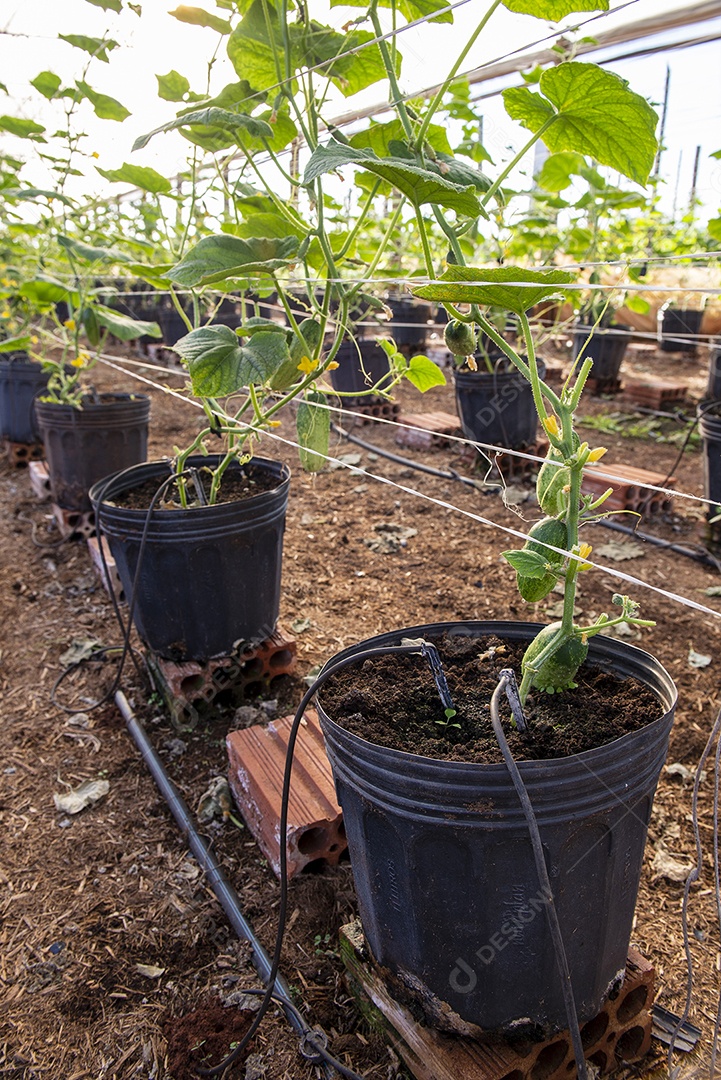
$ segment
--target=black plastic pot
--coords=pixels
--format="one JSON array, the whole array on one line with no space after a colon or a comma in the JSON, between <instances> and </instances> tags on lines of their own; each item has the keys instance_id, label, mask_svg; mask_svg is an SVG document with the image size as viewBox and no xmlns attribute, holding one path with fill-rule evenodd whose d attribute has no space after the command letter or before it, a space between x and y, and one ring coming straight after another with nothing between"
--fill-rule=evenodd
<instances>
[{"instance_id":1,"label":"black plastic pot","mask_svg":"<svg viewBox=\"0 0 721 1080\"><path fill-rule=\"evenodd\" d=\"M343 341L335 357L339 366L330 372L332 386L337 391L349 394L361 394L369 389L385 376L389 374L390 369L387 355L374 339L360 339L356 341ZM371 399L367 396L355 398L341 398L341 404L351 408L362 402L368 403Z\"/></svg>"},{"instance_id":2,"label":"black plastic pot","mask_svg":"<svg viewBox=\"0 0 721 1080\"><path fill-rule=\"evenodd\" d=\"M38 424L43 439L50 477L53 501L62 508L85 513L91 509L89 489L98 479L146 460L150 402L144 395L116 394L103 394L98 402L84 400L82 408L75 408L71 405L37 401L35 407Z\"/></svg>"},{"instance_id":3,"label":"black plastic pot","mask_svg":"<svg viewBox=\"0 0 721 1080\"><path fill-rule=\"evenodd\" d=\"M157 319L162 335L162 343L171 348L179 339L188 334L188 329L181 316L178 311L174 308L161 307L158 312Z\"/></svg>"},{"instance_id":4,"label":"black plastic pot","mask_svg":"<svg viewBox=\"0 0 721 1080\"><path fill-rule=\"evenodd\" d=\"M574 329L572 352L573 361L583 352L584 358L589 357L593 360L592 379L605 381L617 379L619 374L629 339L631 327L618 325L608 328L594 328L578 324Z\"/></svg>"},{"instance_id":5,"label":"black plastic pot","mask_svg":"<svg viewBox=\"0 0 721 1080\"><path fill-rule=\"evenodd\" d=\"M398 347L414 352L420 352L425 346L430 322L433 317L433 307L429 304L404 298L390 298L385 301L393 314L393 318L390 328L392 336Z\"/></svg>"},{"instance_id":6,"label":"black plastic pot","mask_svg":"<svg viewBox=\"0 0 721 1080\"><path fill-rule=\"evenodd\" d=\"M703 310L680 310L672 308L662 308L659 314L660 347L663 352L676 352L688 355L696 355L697 342L688 338L694 338L699 334L703 317Z\"/></svg>"},{"instance_id":7,"label":"black plastic pot","mask_svg":"<svg viewBox=\"0 0 721 1080\"><path fill-rule=\"evenodd\" d=\"M454 370L455 391L457 410L465 436L472 440L510 449L523 449L535 444L537 436L537 416L530 384L521 373L514 369L490 372L479 370L475 372L463 370ZM543 379L545 372L545 365L539 361L539 373Z\"/></svg>"},{"instance_id":8,"label":"black plastic pot","mask_svg":"<svg viewBox=\"0 0 721 1080\"><path fill-rule=\"evenodd\" d=\"M5 356L0 362L0 436L12 442L30 444L40 441L40 436L35 416L34 405L36 396L47 388L49 373L43 371L39 364L30 360L25 352L17 352Z\"/></svg>"},{"instance_id":9,"label":"black plastic pot","mask_svg":"<svg viewBox=\"0 0 721 1080\"><path fill-rule=\"evenodd\" d=\"M713 503L707 509L706 539L708 548L716 552L721 552L721 520L713 520L721 515L721 400L705 400L698 405L699 429L702 438L704 497Z\"/></svg>"},{"instance_id":10,"label":"black plastic pot","mask_svg":"<svg viewBox=\"0 0 721 1080\"><path fill-rule=\"evenodd\" d=\"M363 929L373 955L438 1016L449 1008L464 1020L488 1031L548 1034L568 1027L553 946L539 886L526 821L505 765L486 765L430 759L381 747L341 729L320 707L319 715L343 813ZM658 717L642 729L592 751L554 760L518 762L537 818L570 969L579 1021L595 1018L607 996L623 978L653 796L665 757L676 701L676 689L668 673L649 654L615 639L596 637L590 642L590 661L641 681L659 698ZM495 635L527 642L539 628L528 623L465 622L418 626L381 635L344 650L335 660L368 648L397 644L404 638Z\"/></svg>"},{"instance_id":11,"label":"black plastic pot","mask_svg":"<svg viewBox=\"0 0 721 1080\"><path fill-rule=\"evenodd\" d=\"M267 638L274 630L279 611L282 547L290 474L285 464L255 457L249 467L277 479L277 487L242 500L195 508L153 510L149 524L135 599L134 622L140 636L154 653L176 661L203 660L231 653L238 641L255 642ZM141 465L95 484L91 492L92 503L100 503L100 526L109 543L126 596L131 598L147 511L112 505L117 496L150 480L158 486L170 475L170 464L160 461ZM219 456L192 457L187 464L198 469L217 466ZM235 463L230 470L242 468Z\"/></svg>"}]
</instances>

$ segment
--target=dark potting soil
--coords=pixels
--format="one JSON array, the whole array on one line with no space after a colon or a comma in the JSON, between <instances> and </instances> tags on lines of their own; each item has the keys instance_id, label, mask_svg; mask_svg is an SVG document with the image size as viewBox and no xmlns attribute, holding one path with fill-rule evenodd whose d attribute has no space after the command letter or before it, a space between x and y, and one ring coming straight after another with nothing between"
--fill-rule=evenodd
<instances>
[{"instance_id":1,"label":"dark potting soil","mask_svg":"<svg viewBox=\"0 0 721 1080\"><path fill-rule=\"evenodd\" d=\"M519 676L525 644L493 638L443 637L433 640L439 650L456 714L445 727L445 715L427 660L416 655L386 656L369 659L332 677L318 694L325 713L346 730L377 745L436 759L498 764L503 760L491 726L489 704L503 668L511 667ZM524 735L511 727L511 713L504 699L500 714L512 753L517 760L553 759L592 749L638 729L661 716L663 710L655 695L635 678L621 678L604 669L584 664L577 675L578 688L553 695L537 691L528 697L525 710L529 725Z\"/></svg>"},{"instance_id":2,"label":"dark potting soil","mask_svg":"<svg viewBox=\"0 0 721 1080\"><path fill-rule=\"evenodd\" d=\"M276 489L282 480L265 469L254 467L252 461L240 469L229 468L224 474L216 504L240 501L261 493ZM158 478L154 478L115 496L111 501L115 505L130 509L147 510L163 480ZM156 505L160 509L182 509L176 486L172 484ZM200 468L197 472L207 499L209 495L212 477L210 469ZM188 506L193 507L200 505L196 497L192 480L188 479Z\"/></svg>"}]
</instances>

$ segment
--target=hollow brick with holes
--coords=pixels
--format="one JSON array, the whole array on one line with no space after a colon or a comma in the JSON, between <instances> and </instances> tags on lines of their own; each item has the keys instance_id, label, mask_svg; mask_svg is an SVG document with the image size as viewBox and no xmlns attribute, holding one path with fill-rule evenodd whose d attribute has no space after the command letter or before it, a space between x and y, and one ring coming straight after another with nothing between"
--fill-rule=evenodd
<instances>
[{"instance_id":1,"label":"hollow brick with holes","mask_svg":"<svg viewBox=\"0 0 721 1080\"><path fill-rule=\"evenodd\" d=\"M340 952L346 968L346 981L368 1017L368 998L372 1002L375 1027L382 1029L416 1080L575 1080L577 1074L570 1035L563 1031L541 1043L512 1044L497 1036L487 1038L449 1037L417 1021L409 1010L394 997L386 980L387 973L377 967L366 945L360 922L356 921L340 929ZM654 987L654 967L634 949L630 949L623 983L597 1016L581 1025L581 1036L586 1060L596 1065L602 1076L619 1066L640 1060L650 1049Z\"/></svg>"},{"instance_id":2,"label":"hollow brick with holes","mask_svg":"<svg viewBox=\"0 0 721 1080\"><path fill-rule=\"evenodd\" d=\"M652 514L667 510L671 507L671 501L659 491L653 491L654 487L674 488L676 481L676 477L631 466L607 462L605 458L599 468L610 476L596 476L593 469L587 470L584 476L582 492L598 497L610 487L614 489L612 494L603 505L603 511L632 511L640 513Z\"/></svg>"},{"instance_id":3,"label":"hollow brick with holes","mask_svg":"<svg viewBox=\"0 0 721 1080\"><path fill-rule=\"evenodd\" d=\"M286 840L288 876L293 877L310 864L326 863L334 866L347 847L341 810L336 799L334 782L315 711L308 709L299 729L295 749L288 805ZM289 736L293 718L289 716L265 726L257 725L230 733L226 740L229 758L229 784L241 814L276 875L280 877L280 821L283 781Z\"/></svg>"},{"instance_id":4,"label":"hollow brick with holes","mask_svg":"<svg viewBox=\"0 0 721 1080\"><path fill-rule=\"evenodd\" d=\"M93 510L84 512L69 509L53 504L53 515L61 535L65 538L88 538L95 535L95 516Z\"/></svg>"},{"instance_id":5,"label":"hollow brick with holes","mask_svg":"<svg viewBox=\"0 0 721 1080\"><path fill-rule=\"evenodd\" d=\"M4 451L11 465L17 468L25 468L33 461L41 461L44 457L44 448L42 443L34 443L30 444L14 442L9 440L5 440L4 445Z\"/></svg>"},{"instance_id":6,"label":"hollow brick with holes","mask_svg":"<svg viewBox=\"0 0 721 1080\"><path fill-rule=\"evenodd\" d=\"M294 639L286 637L277 629L270 637L257 644L247 646L237 653L205 661L174 662L148 651L147 662L157 690L165 700L174 726L183 731L193 730L202 715L216 704L237 705L262 693L272 693L274 684L280 677L291 674L295 667L297 646Z\"/></svg>"},{"instance_id":7,"label":"hollow brick with holes","mask_svg":"<svg viewBox=\"0 0 721 1080\"><path fill-rule=\"evenodd\" d=\"M642 379L624 379L622 400L630 404L638 404L651 408L660 409L670 404L677 404L686 401L687 389L686 383L674 382L647 376Z\"/></svg>"}]
</instances>

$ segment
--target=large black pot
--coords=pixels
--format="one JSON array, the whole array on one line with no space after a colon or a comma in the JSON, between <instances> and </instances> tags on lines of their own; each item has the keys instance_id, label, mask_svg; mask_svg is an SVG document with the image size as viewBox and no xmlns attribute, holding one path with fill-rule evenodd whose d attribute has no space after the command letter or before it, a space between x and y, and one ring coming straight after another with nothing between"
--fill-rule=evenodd
<instances>
[{"instance_id":1,"label":"large black pot","mask_svg":"<svg viewBox=\"0 0 721 1080\"><path fill-rule=\"evenodd\" d=\"M721 551L721 400L705 400L698 405L699 429L702 438L704 497L712 503L707 509L706 541L709 549L716 552Z\"/></svg>"},{"instance_id":2,"label":"large black pot","mask_svg":"<svg viewBox=\"0 0 721 1080\"><path fill-rule=\"evenodd\" d=\"M36 396L47 388L49 373L42 370L40 364L30 360L24 351L8 354L0 360L0 436L14 443L32 444L41 440L35 416L34 405Z\"/></svg>"},{"instance_id":3,"label":"large black pot","mask_svg":"<svg viewBox=\"0 0 721 1080\"><path fill-rule=\"evenodd\" d=\"M454 370L454 378L457 410L465 436L475 441L515 450L520 450L534 445L536 441L538 420L530 384L520 372L513 370L482 371ZM538 366L541 379L545 373L545 365L540 361Z\"/></svg>"},{"instance_id":4,"label":"large black pot","mask_svg":"<svg viewBox=\"0 0 721 1080\"><path fill-rule=\"evenodd\" d=\"M151 515L142 556L140 575L135 595L134 621L139 634L153 652L175 661L200 660L231 653L237 641L258 642L272 634L279 613L282 547L290 474L285 464L255 457L249 467L277 480L276 488L239 501L186 509L155 509ZM95 484L90 494L94 504L99 503L100 526L109 543L126 596L132 597L141 541L149 511L113 505L117 496L151 480L157 487L170 476L170 464L161 461L143 464ZM187 466L196 468L216 467L221 459L214 455L190 457ZM229 467L230 472L242 468L236 462Z\"/></svg>"},{"instance_id":5,"label":"large black pot","mask_svg":"<svg viewBox=\"0 0 721 1080\"><path fill-rule=\"evenodd\" d=\"M695 355L697 346L696 338L700 332L703 315L703 310L679 310L672 308L662 308L659 314L660 349L664 352L677 352L687 355Z\"/></svg>"},{"instance_id":6,"label":"large black pot","mask_svg":"<svg viewBox=\"0 0 721 1080\"><path fill-rule=\"evenodd\" d=\"M343 811L362 925L374 958L441 1013L449 1007L461 1018L485 1030L553 1032L568 1027L561 988L526 822L506 766L435 760L378 746L347 732L323 711L321 690L319 716ZM632 646L610 638L593 637L588 660L641 681L658 697L658 715L644 728L591 751L560 759L519 762L519 768L536 814L568 960L577 1010L581 1023L596 1016L607 996L623 978L653 796L666 754L677 694L670 676L653 657ZM381 635L344 650L329 663L368 648L401 644L403 638L494 635L528 642L539 628L529 623L465 622L418 626Z\"/></svg>"},{"instance_id":7,"label":"large black pot","mask_svg":"<svg viewBox=\"0 0 721 1080\"><path fill-rule=\"evenodd\" d=\"M359 395L368 390L389 374L390 369L387 355L374 339L360 339L356 341L343 341L335 357L339 367L330 371L331 382L334 389L347 394ZM355 407L358 403L369 402L369 396L342 398L341 403L347 407Z\"/></svg>"},{"instance_id":8,"label":"large black pot","mask_svg":"<svg viewBox=\"0 0 721 1080\"><path fill-rule=\"evenodd\" d=\"M606 328L577 325L574 329L572 352L572 360L576 360L580 354L593 360L592 379L605 381L617 379L626 350L632 327L618 325L614 327Z\"/></svg>"},{"instance_id":9,"label":"large black pot","mask_svg":"<svg viewBox=\"0 0 721 1080\"><path fill-rule=\"evenodd\" d=\"M84 513L92 509L88 490L98 479L146 460L150 402L146 396L125 394L103 394L98 402L85 398L80 409L60 403L37 401L35 407L38 424L44 443L53 500L59 507Z\"/></svg>"}]
</instances>

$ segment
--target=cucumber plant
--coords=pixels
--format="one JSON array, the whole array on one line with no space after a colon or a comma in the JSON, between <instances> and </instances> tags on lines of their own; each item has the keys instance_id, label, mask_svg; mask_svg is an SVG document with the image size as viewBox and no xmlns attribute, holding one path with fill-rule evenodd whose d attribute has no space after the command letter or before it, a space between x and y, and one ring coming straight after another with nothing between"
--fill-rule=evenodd
<instances>
[{"instance_id":1,"label":"cucumber plant","mask_svg":"<svg viewBox=\"0 0 721 1080\"><path fill-rule=\"evenodd\" d=\"M582 493L584 470L603 456L605 449L580 440L573 423L593 360L578 358L559 394L540 378L533 336L527 313L535 304L566 295L577 284L572 273L560 269L540 270L505 265L494 270L467 266L460 245L453 247L455 257L438 279L412 290L417 297L442 303L453 322L452 338L469 343L479 332L486 335L530 383L539 419L550 445L537 479L537 497L544 519L533 526L524 548L502 553L516 572L518 589L525 600L536 603L560 582L563 594L563 618L543 628L526 650L522 662L520 697L523 703L532 689L553 693L575 688L577 671L586 657L590 637L622 623L643 626L654 625L638 616L638 605L627 596L614 595L615 614L602 613L592 625L577 625L573 616L579 575L590 568L591 547L579 538L583 525L600 517L612 488L597 498ZM503 93L507 113L533 133L522 154L540 137L552 152L571 151L589 155L641 185L647 182L657 149L655 112L624 80L592 64L567 61L542 73L536 87L511 88ZM517 318L523 354L506 341L490 316L500 308ZM514 159L480 200L484 206L515 164ZM618 140L610 131L622 116L625 133ZM550 3L543 11L559 17L565 5ZM460 324L469 330L464 337Z\"/></svg>"}]
</instances>

